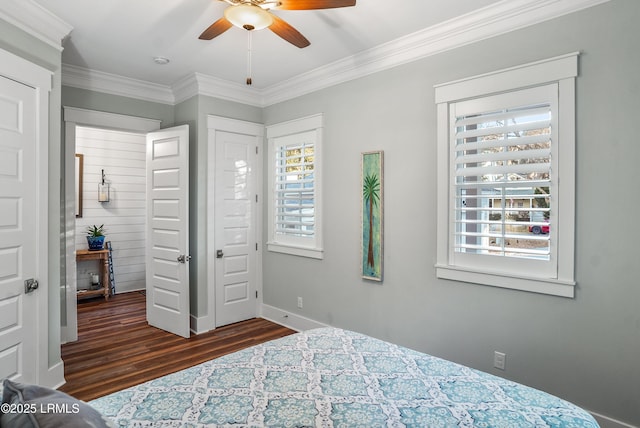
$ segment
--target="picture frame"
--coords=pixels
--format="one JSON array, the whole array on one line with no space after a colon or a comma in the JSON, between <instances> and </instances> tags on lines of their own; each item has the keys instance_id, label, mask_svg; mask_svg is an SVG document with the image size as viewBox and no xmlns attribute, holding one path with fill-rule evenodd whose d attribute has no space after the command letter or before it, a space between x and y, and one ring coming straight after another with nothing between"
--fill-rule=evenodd
<instances>
[{"instance_id":1,"label":"picture frame","mask_svg":"<svg viewBox=\"0 0 640 428\"><path fill-rule=\"evenodd\" d=\"M363 279L381 282L383 281L383 251L384 199L384 182L383 178L384 166L384 151L372 151L361 153L361 271Z\"/></svg>"}]
</instances>

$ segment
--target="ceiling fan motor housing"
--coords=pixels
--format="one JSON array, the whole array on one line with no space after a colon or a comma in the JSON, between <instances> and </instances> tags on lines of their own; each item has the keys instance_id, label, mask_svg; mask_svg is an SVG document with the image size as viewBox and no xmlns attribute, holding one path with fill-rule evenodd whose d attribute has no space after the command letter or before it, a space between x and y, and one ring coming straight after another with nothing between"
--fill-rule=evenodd
<instances>
[{"instance_id":1,"label":"ceiling fan motor housing","mask_svg":"<svg viewBox=\"0 0 640 428\"><path fill-rule=\"evenodd\" d=\"M234 25L240 28L243 28L249 31L263 29L268 27L274 22L271 14L260 7L249 4L241 4L236 6L227 7L224 12L225 18Z\"/></svg>"}]
</instances>

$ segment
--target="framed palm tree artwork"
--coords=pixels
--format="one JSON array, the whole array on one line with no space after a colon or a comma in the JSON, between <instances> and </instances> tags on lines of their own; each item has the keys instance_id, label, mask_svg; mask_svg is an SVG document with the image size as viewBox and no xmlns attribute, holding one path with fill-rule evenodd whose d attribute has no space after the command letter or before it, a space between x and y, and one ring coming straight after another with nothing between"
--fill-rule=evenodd
<instances>
[{"instance_id":1,"label":"framed palm tree artwork","mask_svg":"<svg viewBox=\"0 0 640 428\"><path fill-rule=\"evenodd\" d=\"M362 278L370 280L383 281L383 163L383 151L362 152L361 169L362 212L361 243Z\"/></svg>"}]
</instances>

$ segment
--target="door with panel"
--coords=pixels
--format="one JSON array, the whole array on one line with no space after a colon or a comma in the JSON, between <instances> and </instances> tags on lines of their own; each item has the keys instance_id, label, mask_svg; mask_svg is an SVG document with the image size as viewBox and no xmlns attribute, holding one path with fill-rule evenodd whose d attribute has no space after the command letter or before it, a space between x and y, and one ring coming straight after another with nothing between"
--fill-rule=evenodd
<instances>
[{"instance_id":1,"label":"door with panel","mask_svg":"<svg viewBox=\"0 0 640 428\"><path fill-rule=\"evenodd\" d=\"M215 246L216 250L215 269L215 291L216 295L215 326L221 326L255 317L257 308L256 283L256 255L258 251L257 245L256 228L257 195L256 191L257 145L257 136L239 133L216 131L215 138Z\"/></svg>"},{"instance_id":2,"label":"door with panel","mask_svg":"<svg viewBox=\"0 0 640 428\"><path fill-rule=\"evenodd\" d=\"M39 212L46 212L46 207L38 206L38 192L42 191L37 185L38 168L36 151L37 137L36 89L4 77L0 74L0 379L9 378L23 382L35 382L37 371L38 310L37 277L48 273L38 271L42 265L38 257L37 245L46 245L46 230L38 234Z\"/></svg>"},{"instance_id":3,"label":"door with panel","mask_svg":"<svg viewBox=\"0 0 640 428\"><path fill-rule=\"evenodd\" d=\"M165 129L147 134L147 252L146 259L147 321L151 325L184 337L190 337L189 274L189 204L188 143L189 129L187 124L179 127Z\"/></svg>"}]
</instances>

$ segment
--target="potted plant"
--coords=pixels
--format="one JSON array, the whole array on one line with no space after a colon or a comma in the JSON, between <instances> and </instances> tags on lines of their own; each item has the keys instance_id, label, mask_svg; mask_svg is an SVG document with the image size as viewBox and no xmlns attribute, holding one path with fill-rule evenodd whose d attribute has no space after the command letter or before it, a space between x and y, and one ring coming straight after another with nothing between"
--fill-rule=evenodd
<instances>
[{"instance_id":1,"label":"potted plant","mask_svg":"<svg viewBox=\"0 0 640 428\"><path fill-rule=\"evenodd\" d=\"M104 223L98 227L95 225L87 227L87 239L89 250L93 251L98 250L102 250L104 245L105 236L104 235Z\"/></svg>"}]
</instances>

